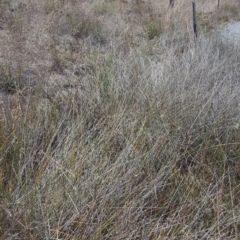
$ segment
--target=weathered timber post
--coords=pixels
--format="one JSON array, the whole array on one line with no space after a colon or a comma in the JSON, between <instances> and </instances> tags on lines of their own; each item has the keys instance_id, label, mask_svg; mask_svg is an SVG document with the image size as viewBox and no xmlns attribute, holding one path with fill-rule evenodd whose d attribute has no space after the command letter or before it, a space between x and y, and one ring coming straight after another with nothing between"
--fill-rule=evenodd
<instances>
[{"instance_id":1,"label":"weathered timber post","mask_svg":"<svg viewBox=\"0 0 240 240\"><path fill-rule=\"evenodd\" d=\"M173 8L174 4L174 0L170 0L169 7Z\"/></svg>"},{"instance_id":2,"label":"weathered timber post","mask_svg":"<svg viewBox=\"0 0 240 240\"><path fill-rule=\"evenodd\" d=\"M197 33L197 25L196 10L196 6L195 2L192 2L193 12L193 27L195 40L196 40L198 36Z\"/></svg>"}]
</instances>

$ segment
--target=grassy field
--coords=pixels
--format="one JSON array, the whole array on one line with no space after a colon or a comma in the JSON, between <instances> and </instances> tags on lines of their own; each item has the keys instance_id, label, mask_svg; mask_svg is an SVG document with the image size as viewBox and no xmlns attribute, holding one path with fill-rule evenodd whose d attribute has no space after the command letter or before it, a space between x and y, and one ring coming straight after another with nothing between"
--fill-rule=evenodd
<instances>
[{"instance_id":1,"label":"grassy field","mask_svg":"<svg viewBox=\"0 0 240 240\"><path fill-rule=\"evenodd\" d=\"M0 181L0 239L9 240L38 239L76 239L150 240L179 239L240 239L240 46L224 43L219 37L219 31L227 22L240 21L240 4L238 0L221 1L220 10L215 0L196 0L199 37L195 42L192 30L191 0L176 0L173 9L168 8L169 1L117 0L14 0L0 0Z\"/></svg>"}]
</instances>

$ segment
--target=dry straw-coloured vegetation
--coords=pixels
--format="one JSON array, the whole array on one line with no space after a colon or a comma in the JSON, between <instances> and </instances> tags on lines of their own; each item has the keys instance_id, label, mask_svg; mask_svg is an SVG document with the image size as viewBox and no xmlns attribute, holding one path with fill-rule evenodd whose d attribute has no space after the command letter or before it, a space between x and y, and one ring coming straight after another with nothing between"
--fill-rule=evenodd
<instances>
[{"instance_id":1,"label":"dry straw-coloured vegetation","mask_svg":"<svg viewBox=\"0 0 240 240\"><path fill-rule=\"evenodd\" d=\"M1 92L0 127L0 239L117 239L239 239L240 231L240 46L224 43L218 36L218 29L227 22L240 20L240 5L238 0L221 1L221 8L217 9L217 0L196 0L199 24L199 40L194 44L191 15L191 0L176 0L173 9L168 9L169 1L117 0L14 0L0 0L0 88Z\"/></svg>"}]
</instances>

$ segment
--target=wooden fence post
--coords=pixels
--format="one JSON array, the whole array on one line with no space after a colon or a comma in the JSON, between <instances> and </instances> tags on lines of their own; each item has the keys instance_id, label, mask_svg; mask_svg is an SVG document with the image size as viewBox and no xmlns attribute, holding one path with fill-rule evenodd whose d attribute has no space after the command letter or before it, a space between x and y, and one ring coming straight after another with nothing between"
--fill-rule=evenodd
<instances>
[{"instance_id":1,"label":"wooden fence post","mask_svg":"<svg viewBox=\"0 0 240 240\"><path fill-rule=\"evenodd\" d=\"M193 24L194 36L196 40L198 36L197 35L197 25L196 10L196 6L195 2L192 2L193 12Z\"/></svg>"},{"instance_id":2,"label":"wooden fence post","mask_svg":"<svg viewBox=\"0 0 240 240\"><path fill-rule=\"evenodd\" d=\"M174 0L170 0L169 7L173 8L174 4Z\"/></svg>"}]
</instances>

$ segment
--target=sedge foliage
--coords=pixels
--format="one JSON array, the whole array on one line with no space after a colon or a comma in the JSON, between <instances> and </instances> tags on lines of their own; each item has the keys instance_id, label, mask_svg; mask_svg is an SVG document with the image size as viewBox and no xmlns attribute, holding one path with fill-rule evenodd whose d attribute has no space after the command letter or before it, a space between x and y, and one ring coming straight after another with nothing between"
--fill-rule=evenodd
<instances>
[{"instance_id":1,"label":"sedge foliage","mask_svg":"<svg viewBox=\"0 0 240 240\"><path fill-rule=\"evenodd\" d=\"M0 153L0 239L203 239L238 239L240 232L239 196L240 192L240 95L240 46L226 44L219 39L216 31L204 30L196 43L186 27L192 21L178 10L184 8L187 1L181 1L166 13L168 1L161 5L162 11L154 1L147 5L144 1L123 2L119 1L72 1L66 3L59 1L17 1L11 4L7 1L0 2L4 22L0 44L5 44L3 57L8 64L1 63L1 74ZM230 18L234 8L227 7L222 10ZM220 9L213 18L218 19L223 14ZM155 21L150 25L148 18Z\"/></svg>"}]
</instances>

